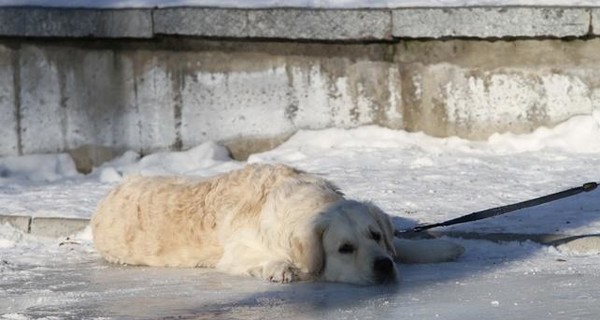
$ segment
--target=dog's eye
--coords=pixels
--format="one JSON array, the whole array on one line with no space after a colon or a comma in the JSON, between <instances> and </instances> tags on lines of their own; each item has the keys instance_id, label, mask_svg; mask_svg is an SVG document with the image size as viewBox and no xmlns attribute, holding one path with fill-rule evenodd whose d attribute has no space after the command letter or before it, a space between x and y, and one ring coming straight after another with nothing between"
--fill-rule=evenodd
<instances>
[{"instance_id":1,"label":"dog's eye","mask_svg":"<svg viewBox=\"0 0 600 320\"><path fill-rule=\"evenodd\" d=\"M350 254L354 252L355 250L354 246L346 243L341 246L340 247L338 251L343 254Z\"/></svg>"},{"instance_id":2,"label":"dog's eye","mask_svg":"<svg viewBox=\"0 0 600 320\"><path fill-rule=\"evenodd\" d=\"M370 235L372 239L376 241L377 242L379 242L381 239L381 234L377 232L371 231Z\"/></svg>"}]
</instances>

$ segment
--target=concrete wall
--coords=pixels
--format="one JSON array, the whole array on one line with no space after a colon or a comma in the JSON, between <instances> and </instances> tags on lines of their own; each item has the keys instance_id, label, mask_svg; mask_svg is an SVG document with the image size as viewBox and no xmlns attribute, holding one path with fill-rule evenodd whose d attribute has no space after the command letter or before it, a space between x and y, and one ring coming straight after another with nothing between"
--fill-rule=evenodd
<instances>
[{"instance_id":1,"label":"concrete wall","mask_svg":"<svg viewBox=\"0 0 600 320\"><path fill-rule=\"evenodd\" d=\"M421 130L436 136L456 135L474 139L482 139L495 132L511 131L518 133L528 132L540 126L552 126L574 115L589 114L595 109L600 109L600 41L596 39L567 41L555 40L480 41L458 40L439 42L406 42L396 57L402 73L405 128L412 131Z\"/></svg>"},{"instance_id":2,"label":"concrete wall","mask_svg":"<svg viewBox=\"0 0 600 320\"><path fill-rule=\"evenodd\" d=\"M405 10L386 15L382 10L366 16L354 11L340 15L347 25L355 20L384 22L370 29L367 24L337 29L341 39L322 41L323 30L313 30L319 37L309 41L289 41L296 38L311 38L299 30L288 30L287 40L266 32L282 28L281 23L298 18L299 12L287 11L288 18L258 12L244 12L242 22L254 19L254 29L239 25L246 38L221 38L217 32L232 32L226 28L210 31L218 36L180 34L176 32L198 33L196 29L176 29L193 24L204 11L183 14L179 9L169 9L154 17L157 26L163 25L164 35L155 36L132 27L122 15L110 14L112 21L125 21L125 33L113 40L115 32L111 24L86 24L87 31L100 36L85 37L83 31L67 33L73 28L52 27L50 35L35 37L42 32L25 28L27 35L5 27L5 37L0 39L0 155L58 152L89 144L136 150L145 153L159 150L188 148L209 140L224 142L240 159L252 152L272 148L297 130L372 124L442 136L454 135L481 140L497 131L527 132L542 125L551 126L577 114L587 114L600 107L600 40L589 33L591 11L565 11L558 17L539 15L539 19L564 25L564 29L578 37L557 38L537 37L547 31L523 38L437 38L439 33L418 39L392 37L417 20L403 19L407 23L385 26L390 21L398 21ZM136 16L132 23L146 25L150 15ZM329 13L299 18L332 20ZM498 22L493 32L507 27ZM174 27L164 21L182 21ZM456 15L464 21L465 12Z\"/></svg>"},{"instance_id":3,"label":"concrete wall","mask_svg":"<svg viewBox=\"0 0 600 320\"><path fill-rule=\"evenodd\" d=\"M0 142L2 154L57 152L87 144L99 144L150 152L155 150L187 148L209 140L237 143L237 148L246 148L238 139L262 140L269 145L271 139L283 139L299 128L353 127L357 125L375 123L398 128L402 127L402 102L399 94L400 76L398 68L392 63L385 61L387 46L286 44L216 41L176 40L163 43L71 42L45 42L18 41L0 42L1 71L5 82L0 93L0 108L4 115Z\"/></svg>"}]
</instances>

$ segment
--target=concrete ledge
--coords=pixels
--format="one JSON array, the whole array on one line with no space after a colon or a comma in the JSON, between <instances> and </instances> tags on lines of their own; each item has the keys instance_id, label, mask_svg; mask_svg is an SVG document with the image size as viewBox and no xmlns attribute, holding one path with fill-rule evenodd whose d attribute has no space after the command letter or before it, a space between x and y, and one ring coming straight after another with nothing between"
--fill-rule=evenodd
<instances>
[{"instance_id":1,"label":"concrete ledge","mask_svg":"<svg viewBox=\"0 0 600 320\"><path fill-rule=\"evenodd\" d=\"M264 10L248 11L248 37L269 38L334 40L382 40L391 39L391 17L389 12L385 10L326 10L275 9L271 10Z\"/></svg>"},{"instance_id":2,"label":"concrete ledge","mask_svg":"<svg viewBox=\"0 0 600 320\"><path fill-rule=\"evenodd\" d=\"M84 230L89 224L89 219L62 218L18 216L8 216L0 215L0 225L7 224L23 232L38 236L56 238L68 236L75 234Z\"/></svg>"},{"instance_id":3,"label":"concrete ledge","mask_svg":"<svg viewBox=\"0 0 600 320\"><path fill-rule=\"evenodd\" d=\"M325 10L279 9L255 10L229 9L184 8L157 9L154 14L155 34L214 37L307 39L322 40L346 40L391 39L391 16L388 10Z\"/></svg>"},{"instance_id":4,"label":"concrete ledge","mask_svg":"<svg viewBox=\"0 0 600 320\"><path fill-rule=\"evenodd\" d=\"M460 37L487 38L520 37L580 37L588 34L592 21L590 17L590 9L508 7L506 8L463 8L441 9L405 9L393 11L393 37L427 38Z\"/></svg>"},{"instance_id":5,"label":"concrete ledge","mask_svg":"<svg viewBox=\"0 0 600 320\"><path fill-rule=\"evenodd\" d=\"M150 9L79 9L0 7L0 36L17 37L80 37L103 38L150 38L162 35L172 35L198 37L210 37L321 40L332 41L388 41L394 38L491 38L544 37L565 38L597 35L600 28L600 8L528 7L442 8L356 9L281 8L273 9L244 9L185 7Z\"/></svg>"},{"instance_id":6,"label":"concrete ledge","mask_svg":"<svg viewBox=\"0 0 600 320\"><path fill-rule=\"evenodd\" d=\"M147 9L115 10L65 9L37 8L0 8L0 36L32 37L82 37L105 38L149 38L153 36L151 10Z\"/></svg>"},{"instance_id":7,"label":"concrete ledge","mask_svg":"<svg viewBox=\"0 0 600 320\"><path fill-rule=\"evenodd\" d=\"M217 37L246 37L247 33L246 29L247 25L247 14L245 10L229 9L184 8L168 8L154 11L154 34L179 35Z\"/></svg>"},{"instance_id":8,"label":"concrete ledge","mask_svg":"<svg viewBox=\"0 0 600 320\"><path fill-rule=\"evenodd\" d=\"M25 216L4 216L0 215L0 225L7 224L23 232L28 233L30 232L31 217Z\"/></svg>"},{"instance_id":9,"label":"concrete ledge","mask_svg":"<svg viewBox=\"0 0 600 320\"><path fill-rule=\"evenodd\" d=\"M29 233L38 236L57 238L75 234L85 229L89 224L89 220L85 219L59 218L38 218L34 217L32 219Z\"/></svg>"}]
</instances>

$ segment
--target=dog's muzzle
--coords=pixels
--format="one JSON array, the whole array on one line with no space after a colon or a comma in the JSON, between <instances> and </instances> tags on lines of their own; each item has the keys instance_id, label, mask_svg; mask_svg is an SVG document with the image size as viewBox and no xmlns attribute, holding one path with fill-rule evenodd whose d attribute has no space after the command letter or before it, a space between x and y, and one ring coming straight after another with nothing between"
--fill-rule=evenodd
<instances>
[{"instance_id":1,"label":"dog's muzzle","mask_svg":"<svg viewBox=\"0 0 600 320\"><path fill-rule=\"evenodd\" d=\"M396 280L396 272L395 268L394 263L389 257L379 257L374 260L373 265L374 278L377 283L388 283Z\"/></svg>"}]
</instances>

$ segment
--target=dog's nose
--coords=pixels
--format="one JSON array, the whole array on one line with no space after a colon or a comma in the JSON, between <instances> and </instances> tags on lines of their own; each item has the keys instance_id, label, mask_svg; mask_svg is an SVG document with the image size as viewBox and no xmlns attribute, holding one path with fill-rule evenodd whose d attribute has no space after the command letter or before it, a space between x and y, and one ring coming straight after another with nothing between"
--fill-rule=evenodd
<instances>
[{"instance_id":1,"label":"dog's nose","mask_svg":"<svg viewBox=\"0 0 600 320\"><path fill-rule=\"evenodd\" d=\"M393 275L394 267L394 263L390 258L386 257L379 257L375 259L373 266L374 271L376 275L386 277L392 275Z\"/></svg>"}]
</instances>

